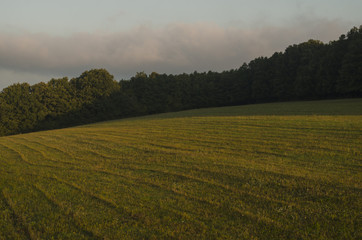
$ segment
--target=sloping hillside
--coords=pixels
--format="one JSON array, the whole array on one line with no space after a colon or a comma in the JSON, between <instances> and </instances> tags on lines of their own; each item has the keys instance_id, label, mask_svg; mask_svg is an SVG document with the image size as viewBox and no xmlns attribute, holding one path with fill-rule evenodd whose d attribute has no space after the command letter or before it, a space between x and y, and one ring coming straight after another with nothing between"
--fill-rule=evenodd
<instances>
[{"instance_id":1,"label":"sloping hillside","mask_svg":"<svg viewBox=\"0 0 362 240\"><path fill-rule=\"evenodd\" d=\"M112 121L72 128L4 137L0 138L0 239L266 239L357 239L361 225L362 135L362 99L307 102L279 103L196 110Z\"/></svg>"}]
</instances>

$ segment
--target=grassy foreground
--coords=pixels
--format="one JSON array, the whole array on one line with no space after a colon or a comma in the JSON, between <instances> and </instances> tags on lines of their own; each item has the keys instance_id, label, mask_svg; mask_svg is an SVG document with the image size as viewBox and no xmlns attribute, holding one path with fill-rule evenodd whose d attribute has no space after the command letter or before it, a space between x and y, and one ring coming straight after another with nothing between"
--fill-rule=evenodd
<instances>
[{"instance_id":1,"label":"grassy foreground","mask_svg":"<svg viewBox=\"0 0 362 240\"><path fill-rule=\"evenodd\" d=\"M210 109L204 109L114 121L59 130L41 132L0 138L0 239L357 239L361 237L362 215L362 99L266 104Z\"/></svg>"}]
</instances>

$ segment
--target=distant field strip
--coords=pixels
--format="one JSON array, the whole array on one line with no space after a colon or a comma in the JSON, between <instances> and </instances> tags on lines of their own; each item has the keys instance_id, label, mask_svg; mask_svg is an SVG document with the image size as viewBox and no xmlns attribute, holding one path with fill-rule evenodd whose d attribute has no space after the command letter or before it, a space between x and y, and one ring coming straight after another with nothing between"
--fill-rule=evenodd
<instances>
[{"instance_id":1,"label":"distant field strip","mask_svg":"<svg viewBox=\"0 0 362 240\"><path fill-rule=\"evenodd\" d=\"M252 106L196 110L113 121L65 129L12 136L0 138L0 239L357 239L361 237L362 215L362 117L360 113L361 99L297 103L286 103L255 105L260 114L254 114ZM335 105L338 112L318 114L318 110ZM279 110L278 114L269 114L271 106Z\"/></svg>"}]
</instances>

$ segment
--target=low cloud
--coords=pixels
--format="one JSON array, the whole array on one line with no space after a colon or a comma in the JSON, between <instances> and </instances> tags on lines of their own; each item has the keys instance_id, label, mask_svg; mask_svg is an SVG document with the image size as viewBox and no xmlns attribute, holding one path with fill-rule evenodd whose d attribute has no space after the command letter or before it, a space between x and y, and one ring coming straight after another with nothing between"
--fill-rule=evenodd
<instances>
[{"instance_id":1,"label":"low cloud","mask_svg":"<svg viewBox=\"0 0 362 240\"><path fill-rule=\"evenodd\" d=\"M331 21L320 19L310 20L301 18L281 27L264 25L253 28L222 27L218 25L208 23L188 24L175 23L162 27L156 27L145 25L126 31L115 33L78 33L65 37L31 33L15 34L0 33L0 89L8 85L9 81L3 78L7 77L2 72L14 72L19 74L12 75L24 76L18 73L28 73L34 76L78 76L82 71L94 68L106 68L119 79L129 77L140 71L166 73L176 73L213 70L218 71L239 67L244 63L260 56L269 56L276 51L283 51L288 45L305 41L311 38L326 41L336 39L352 27L345 23L335 20Z\"/></svg>"}]
</instances>

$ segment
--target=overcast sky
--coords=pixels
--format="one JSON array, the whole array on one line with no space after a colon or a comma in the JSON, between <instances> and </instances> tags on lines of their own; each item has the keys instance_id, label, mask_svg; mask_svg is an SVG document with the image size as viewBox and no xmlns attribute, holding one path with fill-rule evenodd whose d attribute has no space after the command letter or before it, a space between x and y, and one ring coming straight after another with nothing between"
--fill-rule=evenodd
<instances>
[{"instance_id":1,"label":"overcast sky","mask_svg":"<svg viewBox=\"0 0 362 240\"><path fill-rule=\"evenodd\" d=\"M0 0L0 89L17 82L35 83L65 76L70 78L78 76L84 71L94 68L106 68L117 80L126 79L140 71L166 73L176 73L211 70L216 71L229 70L260 56L268 56L277 51L282 51L289 45L315 39L324 41L337 40L340 35L348 32L351 28L362 24L362 0L205 0L104 0L100 1L86 0Z\"/></svg>"}]
</instances>

